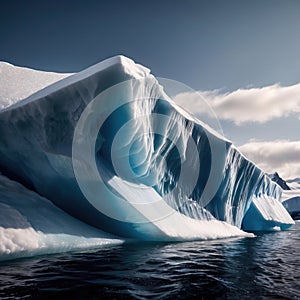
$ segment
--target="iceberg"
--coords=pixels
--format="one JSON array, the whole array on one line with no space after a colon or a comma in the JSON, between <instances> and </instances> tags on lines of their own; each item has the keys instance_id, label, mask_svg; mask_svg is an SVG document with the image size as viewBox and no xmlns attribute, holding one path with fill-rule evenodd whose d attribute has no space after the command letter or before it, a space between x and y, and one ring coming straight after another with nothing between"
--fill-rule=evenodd
<instances>
[{"instance_id":1,"label":"iceberg","mask_svg":"<svg viewBox=\"0 0 300 300\"><path fill-rule=\"evenodd\" d=\"M5 108L27 97L51 84L71 75L73 74L65 73L57 73L41 71L31 69L23 67L18 67L6 62L0 62L0 110Z\"/></svg>"},{"instance_id":2,"label":"iceberg","mask_svg":"<svg viewBox=\"0 0 300 300\"><path fill-rule=\"evenodd\" d=\"M300 196L296 196L291 198L290 198L282 202L283 205L289 213L293 218L299 220L300 216Z\"/></svg>"},{"instance_id":3,"label":"iceberg","mask_svg":"<svg viewBox=\"0 0 300 300\"><path fill-rule=\"evenodd\" d=\"M283 205L292 217L294 219L299 220L300 214L300 189L299 189L296 184L294 189L293 187L291 190L287 190L283 191L282 198L281 196L281 201Z\"/></svg>"},{"instance_id":4,"label":"iceberg","mask_svg":"<svg viewBox=\"0 0 300 300\"><path fill-rule=\"evenodd\" d=\"M0 171L4 178L8 178L44 199L61 212L86 226L112 234L118 237L151 241L175 241L220 238L236 236L252 236L247 233L259 230L285 229L295 223L280 202L281 188L274 183L253 163L245 158L231 142L176 104L148 69L123 56L117 56L99 63L83 71L67 77L41 89L23 100L8 102L0 112ZM5 201L6 214L20 210L16 203L11 206ZM34 213L34 206L30 205L30 222L35 223L33 215L39 216L38 208Z\"/></svg>"},{"instance_id":5,"label":"iceberg","mask_svg":"<svg viewBox=\"0 0 300 300\"><path fill-rule=\"evenodd\" d=\"M117 238L88 225L84 223L64 212L48 200L18 183L11 180L0 174L0 261L10 259L53 253L80 250L87 248L97 248L109 245L115 245L123 243L123 240Z\"/></svg>"}]
</instances>

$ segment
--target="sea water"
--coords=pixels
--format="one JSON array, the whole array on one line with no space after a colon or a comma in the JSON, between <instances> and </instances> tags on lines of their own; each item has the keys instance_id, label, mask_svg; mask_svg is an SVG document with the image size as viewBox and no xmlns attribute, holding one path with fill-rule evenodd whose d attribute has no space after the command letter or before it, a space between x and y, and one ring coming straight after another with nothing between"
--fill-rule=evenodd
<instances>
[{"instance_id":1,"label":"sea water","mask_svg":"<svg viewBox=\"0 0 300 300\"><path fill-rule=\"evenodd\" d=\"M245 238L175 243L126 243L119 245L112 245L96 250L35 257L4 262L0 262L0 299L7 299L255 299L300 299L300 223L298 222L287 231L280 231L269 233L262 233L253 238Z\"/></svg>"}]
</instances>

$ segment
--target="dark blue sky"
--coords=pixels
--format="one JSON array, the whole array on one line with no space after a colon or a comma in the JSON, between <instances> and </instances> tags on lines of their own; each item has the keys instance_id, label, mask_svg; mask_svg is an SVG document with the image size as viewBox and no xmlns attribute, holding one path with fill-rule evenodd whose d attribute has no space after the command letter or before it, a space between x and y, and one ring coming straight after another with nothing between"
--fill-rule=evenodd
<instances>
[{"instance_id":1,"label":"dark blue sky","mask_svg":"<svg viewBox=\"0 0 300 300\"><path fill-rule=\"evenodd\" d=\"M72 72L80 70L113 55L123 54L146 66L150 67L156 76L165 77L183 82L195 89L209 89L222 88L226 91L251 85L258 87L280 82L284 85L298 84L300 76L300 1L281 0L221 1L113 1L69 1L65 0L23 1L1 1L0 18L0 59L18 65L45 70Z\"/></svg>"}]
</instances>

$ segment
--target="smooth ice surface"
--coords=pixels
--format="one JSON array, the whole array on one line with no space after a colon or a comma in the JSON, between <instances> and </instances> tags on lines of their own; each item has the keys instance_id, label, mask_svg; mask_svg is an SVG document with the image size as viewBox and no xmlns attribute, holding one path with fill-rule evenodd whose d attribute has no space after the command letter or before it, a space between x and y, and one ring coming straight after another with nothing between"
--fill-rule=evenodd
<instances>
[{"instance_id":1,"label":"smooth ice surface","mask_svg":"<svg viewBox=\"0 0 300 300\"><path fill-rule=\"evenodd\" d=\"M298 182L296 181L297 182L288 183L291 188L291 190L284 190L282 194L281 200L283 205L293 218L299 219L300 213L300 187Z\"/></svg>"},{"instance_id":2,"label":"smooth ice surface","mask_svg":"<svg viewBox=\"0 0 300 300\"><path fill-rule=\"evenodd\" d=\"M290 218L289 213L279 201L272 197L264 195L253 198L253 201L243 220L243 227L248 231L269 231L281 229L286 229L291 226L282 221Z\"/></svg>"},{"instance_id":3,"label":"smooth ice surface","mask_svg":"<svg viewBox=\"0 0 300 300\"><path fill-rule=\"evenodd\" d=\"M300 213L300 196L294 196L296 197L289 198L282 202L283 205L290 214L293 217L299 219Z\"/></svg>"},{"instance_id":4,"label":"smooth ice surface","mask_svg":"<svg viewBox=\"0 0 300 300\"><path fill-rule=\"evenodd\" d=\"M110 182L111 186L120 192L123 197L134 206L138 199L150 199L154 203L160 202L159 207L152 206L142 207L144 206L137 207L143 216L147 217L148 220L154 220L153 222L162 234L153 236L153 239L160 240L169 240L178 241L187 240L228 238L229 237L244 236L251 237L251 234L247 234L238 228L223 221L220 221L213 219L208 220L204 218L202 220L190 218L187 216L173 209L164 201L162 201L161 197L154 189L143 186L139 189L133 187L117 177L113 177ZM153 234L152 232L148 232L149 236ZM154 207L156 209L150 209Z\"/></svg>"},{"instance_id":5,"label":"smooth ice surface","mask_svg":"<svg viewBox=\"0 0 300 300\"><path fill-rule=\"evenodd\" d=\"M300 213L300 192L299 185L296 183L292 184L291 185L292 189L291 190L283 191L282 198L281 200L283 205L290 214L293 217L299 219Z\"/></svg>"},{"instance_id":6,"label":"smooth ice surface","mask_svg":"<svg viewBox=\"0 0 300 300\"><path fill-rule=\"evenodd\" d=\"M50 201L27 189L20 184L0 175L0 260L9 259L19 257L69 251L122 243L123 241L86 224L72 217L53 205Z\"/></svg>"},{"instance_id":7,"label":"smooth ice surface","mask_svg":"<svg viewBox=\"0 0 300 300\"><path fill-rule=\"evenodd\" d=\"M79 73L69 76L42 89L30 96L7 107L0 112L0 172L25 186L29 192L34 191L51 201L54 205L64 210L61 219L72 219L79 232L82 225L99 232L86 224L119 236L147 240L184 240L217 238L246 235L241 229L252 231L254 222L259 222L259 231L276 227L284 229L292 225L293 221L280 203L281 189L258 168L241 154L230 142L175 104L168 96L148 69L123 56L117 56L99 63ZM23 219L9 202L15 200L11 197L1 206L11 225L17 219L14 230L26 230L27 243L33 249L40 249L39 231L29 226L27 217ZM70 243L76 244L76 238L71 234ZM6 246L10 235L5 231ZM55 232L53 238L59 238L59 232ZM32 216L29 223L34 222L36 215ZM4 100L11 105L15 100ZM5 99L10 99L7 89ZM94 237L89 236L86 244ZM23 249L20 241L19 250Z\"/></svg>"}]
</instances>

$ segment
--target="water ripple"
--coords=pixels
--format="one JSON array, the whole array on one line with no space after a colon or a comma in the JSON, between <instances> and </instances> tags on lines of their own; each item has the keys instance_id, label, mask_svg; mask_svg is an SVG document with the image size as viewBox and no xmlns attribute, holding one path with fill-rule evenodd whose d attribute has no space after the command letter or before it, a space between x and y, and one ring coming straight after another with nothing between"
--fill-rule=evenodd
<instances>
[{"instance_id":1,"label":"water ripple","mask_svg":"<svg viewBox=\"0 0 300 300\"><path fill-rule=\"evenodd\" d=\"M290 231L258 235L254 238L249 238L213 241L163 244L148 243L144 244L132 243L86 252L39 257L0 263L0 299L80 299L84 298L93 299L221 299L300 299L300 261L299 257L300 243L300 223L297 223Z\"/></svg>"}]
</instances>

